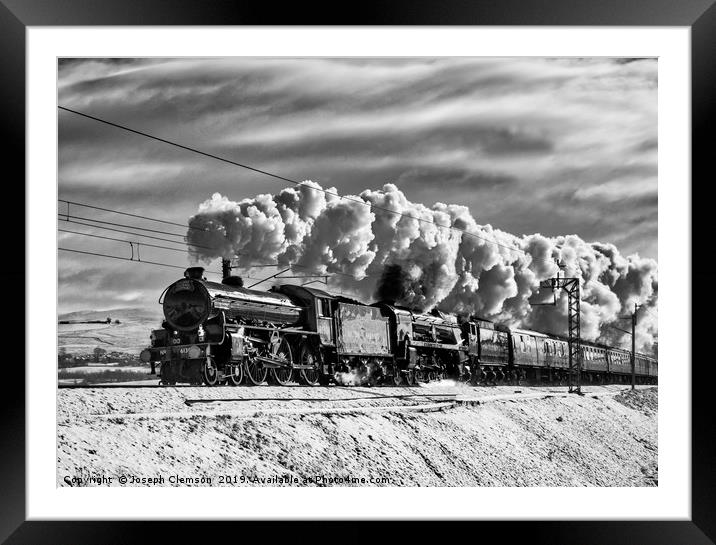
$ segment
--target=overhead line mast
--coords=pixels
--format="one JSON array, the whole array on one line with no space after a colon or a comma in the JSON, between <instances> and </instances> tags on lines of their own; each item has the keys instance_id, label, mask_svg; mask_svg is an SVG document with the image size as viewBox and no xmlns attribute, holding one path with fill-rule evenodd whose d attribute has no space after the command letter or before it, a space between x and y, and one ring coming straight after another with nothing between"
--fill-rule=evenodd
<instances>
[{"instance_id":1,"label":"overhead line mast","mask_svg":"<svg viewBox=\"0 0 716 545\"><path fill-rule=\"evenodd\" d=\"M555 289L564 289L568 296L568 367L568 376L569 392L581 394L581 378L582 362L580 309L581 295L579 278L572 278L560 277L558 269L557 276L540 282L540 287ZM565 268L565 263L556 261L560 270Z\"/></svg>"}]
</instances>

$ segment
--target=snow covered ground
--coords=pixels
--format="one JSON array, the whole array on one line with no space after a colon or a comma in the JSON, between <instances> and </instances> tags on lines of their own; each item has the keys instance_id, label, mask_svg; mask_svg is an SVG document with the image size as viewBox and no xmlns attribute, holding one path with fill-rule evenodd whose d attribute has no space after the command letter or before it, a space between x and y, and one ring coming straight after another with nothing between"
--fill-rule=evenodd
<instances>
[{"instance_id":1,"label":"snow covered ground","mask_svg":"<svg viewBox=\"0 0 716 545\"><path fill-rule=\"evenodd\" d=\"M584 397L566 393L566 387L543 388L507 386L485 388L447 382L414 388L320 387L191 387L87 389L61 389L58 393L58 486L68 486L67 476L96 474L114 476L113 487L120 475L149 478L174 475L205 478L202 486L306 485L429 486L648 486L657 485L657 387L629 391L625 386L586 386ZM165 481L163 486L184 485Z\"/></svg>"}]
</instances>

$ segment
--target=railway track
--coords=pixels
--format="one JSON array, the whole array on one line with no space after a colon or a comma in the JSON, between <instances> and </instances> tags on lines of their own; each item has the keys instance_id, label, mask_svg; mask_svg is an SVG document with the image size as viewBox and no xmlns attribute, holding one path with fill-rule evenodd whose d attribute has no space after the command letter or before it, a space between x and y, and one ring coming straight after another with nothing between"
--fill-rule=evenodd
<instances>
[{"instance_id":1,"label":"railway track","mask_svg":"<svg viewBox=\"0 0 716 545\"><path fill-rule=\"evenodd\" d=\"M128 383L114 384L58 384L58 389L143 389L147 388L164 389L205 388L204 385L181 384L177 385L145 384L126 384ZM518 388L522 387L535 388L567 388L567 385L551 384L504 384L472 386L467 383L455 383L473 388L488 389L499 387L513 387ZM223 385L209 387L213 390L220 388L230 389L235 391L238 388L247 388L254 389L258 386L246 385L237 386ZM342 388L357 392L360 386L353 386L332 385L318 388ZM597 386L620 385L628 388L630 384L614 383L606 383L604 384L586 384L582 387ZM382 385L373 388L378 389L385 387L392 388L419 388L422 386L402 386ZM304 388L315 389L318 387L312 386L297 385L293 386L290 385L285 388ZM657 384L650 385L637 385L637 387L644 387L657 386ZM267 386L275 386L272 383Z\"/></svg>"},{"instance_id":2,"label":"railway track","mask_svg":"<svg viewBox=\"0 0 716 545\"><path fill-rule=\"evenodd\" d=\"M171 386L155 384L138 384L134 385L124 384L59 384L57 388L62 389L133 389L156 388L161 388L165 389L172 388L188 388L201 387L189 384L181 385L173 385Z\"/></svg>"},{"instance_id":3,"label":"railway track","mask_svg":"<svg viewBox=\"0 0 716 545\"><path fill-rule=\"evenodd\" d=\"M86 416L81 419L119 420L161 420L232 417L248 419L254 419L275 416L332 415L365 415L379 413L423 413L448 411L461 406L476 406L498 402L511 402L555 398L568 398L573 396L569 392L551 390L539 392L523 392L515 389L512 393L503 393L494 395L470 396L465 393L433 393L417 394L369 395L346 398L284 398L280 397L246 398L185 399L184 404L190 409L199 404L221 403L223 406L206 410L190 410L123 412L98 413ZM260 406L247 408L241 406L242 402L325 402L368 401L377 399L384 400L392 399L410 402L407 404L394 404L382 403L378 405L331 406L323 407ZM584 392L584 397L592 398L611 397L621 394L624 390L602 391ZM233 402L241 405L232 407Z\"/></svg>"},{"instance_id":4,"label":"railway track","mask_svg":"<svg viewBox=\"0 0 716 545\"><path fill-rule=\"evenodd\" d=\"M342 398L300 398L292 397L288 398L282 397L250 398L225 398L203 399L187 399L183 402L190 407L195 404L210 403L233 402L274 401L291 401L314 402L338 402L377 399L401 399L424 398L454 398L460 394L457 393L435 393L431 394L378 395L370 395L358 397Z\"/></svg>"},{"instance_id":5,"label":"railway track","mask_svg":"<svg viewBox=\"0 0 716 545\"><path fill-rule=\"evenodd\" d=\"M496 403L510 403L553 398L566 399L576 397L564 387L547 386L533 387L504 386L500 387L448 387L447 391L428 391L424 388L406 387L389 390L380 388L335 386L325 387L304 387L305 394L297 388L274 387L261 397L250 396L262 393L254 388L231 387L231 395L223 397L201 397L206 391L221 395L221 390L202 388L200 392L184 389L192 386L168 387L170 396L158 404L149 402L155 395L151 393L139 396L129 404L116 401L125 396L120 392L108 393L127 385L108 385L93 387L95 392L107 391L105 407L100 393L99 403L90 414L76 414L64 423L106 420L113 422L165 420L211 419L228 417L253 420L282 416L335 415L362 415L386 413L432 413ZM602 387L586 388L582 396L588 399L611 397L625 392L628 387ZM158 388L158 385L143 384L133 388ZM93 388L87 384L79 390ZM637 386L641 389L651 386Z\"/></svg>"}]
</instances>

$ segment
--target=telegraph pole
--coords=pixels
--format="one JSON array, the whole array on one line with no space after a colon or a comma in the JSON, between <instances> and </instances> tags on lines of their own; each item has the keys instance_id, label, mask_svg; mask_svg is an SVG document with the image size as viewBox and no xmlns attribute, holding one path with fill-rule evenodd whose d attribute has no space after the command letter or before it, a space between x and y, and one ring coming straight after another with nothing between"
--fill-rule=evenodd
<instances>
[{"instance_id":1,"label":"telegraph pole","mask_svg":"<svg viewBox=\"0 0 716 545\"><path fill-rule=\"evenodd\" d=\"M637 319L637 312L640 307L636 302L634 305L634 312L629 316L620 316L619 319L624 320L631 319L631 332L621 328L608 324L607 325L623 333L631 335L631 352L630 356L631 372L631 389L634 390L636 381L635 370L635 346Z\"/></svg>"},{"instance_id":2,"label":"telegraph pole","mask_svg":"<svg viewBox=\"0 0 716 545\"><path fill-rule=\"evenodd\" d=\"M637 313L639 305L635 303L634 306L634 311L631 317L632 328L631 337L632 344L631 355L631 389L634 390L635 388L635 333L637 322Z\"/></svg>"}]
</instances>

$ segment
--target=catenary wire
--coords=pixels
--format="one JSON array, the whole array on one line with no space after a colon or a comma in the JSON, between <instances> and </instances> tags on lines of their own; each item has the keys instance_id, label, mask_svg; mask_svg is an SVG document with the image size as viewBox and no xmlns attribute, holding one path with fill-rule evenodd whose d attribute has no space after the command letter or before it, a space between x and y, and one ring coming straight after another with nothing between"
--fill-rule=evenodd
<instances>
[{"instance_id":1,"label":"catenary wire","mask_svg":"<svg viewBox=\"0 0 716 545\"><path fill-rule=\"evenodd\" d=\"M206 229L202 229L185 224L174 222L167 220L159 219L141 215L130 213L102 207L95 206L68 200L66 199L58 199L58 202L61 202L81 207L94 209L131 217L142 219L185 228L202 231L206 231Z\"/></svg>"},{"instance_id":2,"label":"catenary wire","mask_svg":"<svg viewBox=\"0 0 716 545\"><path fill-rule=\"evenodd\" d=\"M129 228L139 230L155 233L167 235L180 237L184 239L186 235L142 227L141 227L100 220L78 216L62 214L58 213L58 219L62 219L65 218L86 221L119 227Z\"/></svg>"},{"instance_id":3,"label":"catenary wire","mask_svg":"<svg viewBox=\"0 0 716 545\"><path fill-rule=\"evenodd\" d=\"M207 249L217 249L186 242L173 240L114 228L71 220L66 219L66 216L60 214L60 220L75 224L137 236L183 245ZM130 241L97 235L59 229L58 231L90 236L128 243L132 242L138 245L151 246L170 250L181 251L186 251L178 248L171 248L164 246L154 245L140 241ZM348 273L338 272L311 275L306 277L338 275L359 279L357 275L352 275ZM271 263L267 264L253 264L246 267L244 269L280 266L280 263ZM296 264L292 264L291 268L311 269L311 267ZM143 229L139 227L127 226L132 229ZM364 275L367 277L378 277L375 275ZM96 221L91 219L88 221Z\"/></svg>"},{"instance_id":4,"label":"catenary wire","mask_svg":"<svg viewBox=\"0 0 716 545\"><path fill-rule=\"evenodd\" d=\"M158 245L141 241L133 241L89 233L61 229L57 230L61 232L97 238L114 241L141 246L156 248L185 253L184 249Z\"/></svg>"},{"instance_id":5,"label":"catenary wire","mask_svg":"<svg viewBox=\"0 0 716 545\"><path fill-rule=\"evenodd\" d=\"M181 266L145 260L138 260L125 257L93 252L60 247L58 247L58 250L67 251L81 254L97 256L122 260L153 265L185 270L186 266ZM212 274L222 274L214 271L205 271Z\"/></svg>"},{"instance_id":6,"label":"catenary wire","mask_svg":"<svg viewBox=\"0 0 716 545\"><path fill-rule=\"evenodd\" d=\"M143 227L131 226L109 222L104 222L90 218L82 218L64 213L58 211L58 219L80 225L129 234L179 244L183 244L204 249L218 249L214 247L210 247L182 241L176 241L159 237L117 229L89 223L83 223L70 218L78 218L86 221L102 223L106 225L113 225L125 227L138 230L147 230ZM371 274L366 274L361 277L348 273L337 271L327 272L318 276L333 275L338 275L353 278L359 280L365 277L378 279L379 275ZM91 205L83 205L88 207L120 214L132 215L128 213L114 209L104 208ZM280 266L279 262L274 264L257 264L251 265L245 268L258 267ZM304 265L292 264L291 268L313 269ZM177 236L184 236L179 234L160 231L148 230L151 232L157 232ZM166 222L181 226L183 225L172 222ZM68 202L61 199L57 199L64 202ZM166 220L155 220L164 222Z\"/></svg>"},{"instance_id":7,"label":"catenary wire","mask_svg":"<svg viewBox=\"0 0 716 545\"><path fill-rule=\"evenodd\" d=\"M59 217L60 220L70 223L99 229L127 234L157 240L188 246L192 246L207 249L214 249L212 248L198 245L191 243L158 237L141 233L137 233L129 231L88 223L65 219L64 217ZM135 228L134 226L129 228Z\"/></svg>"},{"instance_id":8,"label":"catenary wire","mask_svg":"<svg viewBox=\"0 0 716 545\"><path fill-rule=\"evenodd\" d=\"M140 259L133 259L126 257L87 251L67 248L62 247L58 247L59 250L82 254L103 257L127 261L164 267L183 270L186 270L187 266L181 266L158 262ZM217 271L205 270L206 273L221 276L222 273ZM258 278L252 277L244 277L250 280L259 280Z\"/></svg>"}]
</instances>

